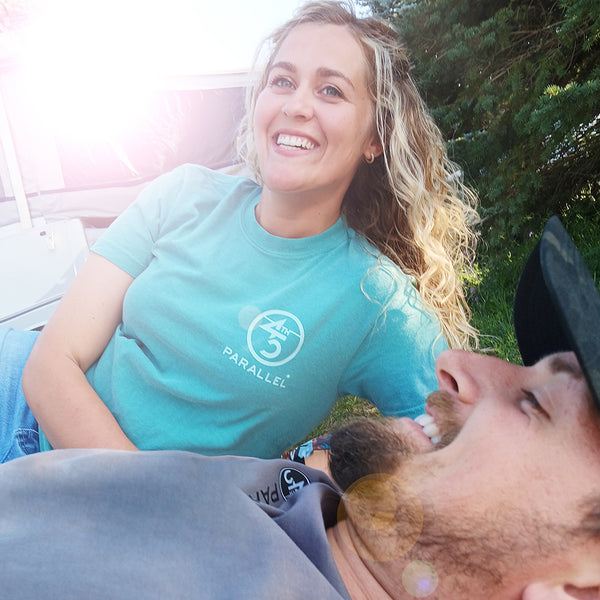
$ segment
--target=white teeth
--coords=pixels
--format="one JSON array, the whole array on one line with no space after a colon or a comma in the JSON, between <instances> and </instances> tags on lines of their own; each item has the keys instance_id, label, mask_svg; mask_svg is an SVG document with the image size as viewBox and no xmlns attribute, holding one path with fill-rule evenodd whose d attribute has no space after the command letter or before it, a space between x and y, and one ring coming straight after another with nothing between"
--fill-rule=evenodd
<instances>
[{"instance_id":1,"label":"white teeth","mask_svg":"<svg viewBox=\"0 0 600 600\"><path fill-rule=\"evenodd\" d=\"M439 436L440 432L438 426L434 423L430 424L432 425L428 425L424 427L423 426L423 431L428 437L432 438L435 436Z\"/></svg>"},{"instance_id":2,"label":"white teeth","mask_svg":"<svg viewBox=\"0 0 600 600\"><path fill-rule=\"evenodd\" d=\"M441 440L442 439L440 435L436 435L438 436L431 437L431 440L432 444L437 445Z\"/></svg>"},{"instance_id":3,"label":"white teeth","mask_svg":"<svg viewBox=\"0 0 600 600\"><path fill-rule=\"evenodd\" d=\"M315 144L305 138L283 134L279 134L277 141L278 145L288 146L296 148L300 148L310 150L314 148Z\"/></svg>"},{"instance_id":4,"label":"white teeth","mask_svg":"<svg viewBox=\"0 0 600 600\"><path fill-rule=\"evenodd\" d=\"M423 427L423 431L431 440L434 445L438 443L441 439L439 427L434 421L433 417L427 414L423 414L415 418L414 421Z\"/></svg>"}]
</instances>

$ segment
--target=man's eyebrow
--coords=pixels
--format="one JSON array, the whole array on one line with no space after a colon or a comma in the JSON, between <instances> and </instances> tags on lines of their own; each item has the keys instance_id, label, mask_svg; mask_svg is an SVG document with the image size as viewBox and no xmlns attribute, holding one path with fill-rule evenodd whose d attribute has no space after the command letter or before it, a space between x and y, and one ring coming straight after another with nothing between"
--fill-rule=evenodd
<instances>
[{"instance_id":1,"label":"man's eyebrow","mask_svg":"<svg viewBox=\"0 0 600 600\"><path fill-rule=\"evenodd\" d=\"M566 373L578 380L586 380L584 374L578 361L568 359L560 355L551 356L549 367L551 372L555 374L560 373ZM597 414L598 410L590 389L587 383L585 397L590 410Z\"/></svg>"},{"instance_id":2,"label":"man's eyebrow","mask_svg":"<svg viewBox=\"0 0 600 600\"><path fill-rule=\"evenodd\" d=\"M338 70L326 67L321 67L317 70L317 74L322 78L334 77L343 79L346 82L354 89L354 85L350 78L348 78L345 74ZM277 68L281 68L295 74L298 70L294 64L286 61L280 61L271 65L269 72Z\"/></svg>"},{"instance_id":3,"label":"man's eyebrow","mask_svg":"<svg viewBox=\"0 0 600 600\"><path fill-rule=\"evenodd\" d=\"M579 364L573 360L569 360L559 354L550 358L549 370L554 374L561 373L567 373L578 379L583 379L583 373Z\"/></svg>"}]
</instances>

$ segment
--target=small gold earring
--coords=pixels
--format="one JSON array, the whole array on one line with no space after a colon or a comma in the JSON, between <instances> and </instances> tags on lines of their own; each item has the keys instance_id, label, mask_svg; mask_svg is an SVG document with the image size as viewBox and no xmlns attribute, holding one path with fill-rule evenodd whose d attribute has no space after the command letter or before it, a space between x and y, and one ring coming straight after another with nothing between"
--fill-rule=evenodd
<instances>
[{"instance_id":1,"label":"small gold earring","mask_svg":"<svg viewBox=\"0 0 600 600\"><path fill-rule=\"evenodd\" d=\"M373 152L371 152L371 154L370 158L365 158L366 163L369 164L373 164L375 157Z\"/></svg>"}]
</instances>

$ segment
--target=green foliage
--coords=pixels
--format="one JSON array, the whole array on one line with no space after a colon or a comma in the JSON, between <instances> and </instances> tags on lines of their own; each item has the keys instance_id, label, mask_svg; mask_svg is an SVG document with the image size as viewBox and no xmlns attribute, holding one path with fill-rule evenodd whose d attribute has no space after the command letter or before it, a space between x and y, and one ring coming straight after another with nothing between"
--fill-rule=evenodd
<instances>
[{"instance_id":1,"label":"green foliage","mask_svg":"<svg viewBox=\"0 0 600 600\"><path fill-rule=\"evenodd\" d=\"M476 189L481 199L482 233L476 277L467 282L469 303L473 312L473 323L481 332L481 349L517 363L521 360L513 330L512 305L519 274L549 215L558 214L580 250L594 277L600 283L600 90L600 3L596 0L356 0L360 4L393 24L407 44L414 66L414 77L447 141L450 155L462 168L466 181ZM327 423L316 432L328 431L368 405L353 396L339 402Z\"/></svg>"},{"instance_id":2,"label":"green foliage","mask_svg":"<svg viewBox=\"0 0 600 600\"><path fill-rule=\"evenodd\" d=\"M481 351L519 364L521 360L513 328L513 301L520 271L537 239L533 234L523 243L514 246L512 250L501 250L491 256L484 257L479 265L481 275L479 282L469 288L468 300L472 311L472 323L481 332L480 341Z\"/></svg>"},{"instance_id":3,"label":"green foliage","mask_svg":"<svg viewBox=\"0 0 600 600\"><path fill-rule=\"evenodd\" d=\"M466 179L478 192L481 198L482 232L490 248L505 252L514 241L524 241L531 230L539 230L551 214L575 213L589 216L597 213L600 188L600 4L595 0L487 0L483 2L468 0L358 0L393 24L407 44L415 66L414 75L435 118L449 142L450 155L464 170Z\"/></svg>"},{"instance_id":4,"label":"green foliage","mask_svg":"<svg viewBox=\"0 0 600 600\"><path fill-rule=\"evenodd\" d=\"M512 308L519 275L526 260L538 239L542 229L531 229L523 242L508 244L501 250L482 253L482 261L479 265L479 279L470 286L469 293L469 301L473 314L472 322L482 334L481 339L482 350L487 351L518 364L520 357L513 329L513 319ZM561 219L578 248L595 281L600 289L600 213L590 216L579 214L570 210L560 215Z\"/></svg>"}]
</instances>

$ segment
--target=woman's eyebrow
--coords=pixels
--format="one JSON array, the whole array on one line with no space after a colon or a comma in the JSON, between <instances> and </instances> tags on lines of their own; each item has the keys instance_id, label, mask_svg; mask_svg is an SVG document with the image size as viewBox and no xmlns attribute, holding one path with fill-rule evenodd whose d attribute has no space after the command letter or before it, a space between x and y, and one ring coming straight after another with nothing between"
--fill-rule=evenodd
<instances>
[{"instance_id":1,"label":"woman's eyebrow","mask_svg":"<svg viewBox=\"0 0 600 600\"><path fill-rule=\"evenodd\" d=\"M354 85L350 79L345 75L341 72L337 70L324 67L318 69L317 73L324 78L333 77L340 78L347 82L354 89Z\"/></svg>"},{"instance_id":2,"label":"woman's eyebrow","mask_svg":"<svg viewBox=\"0 0 600 600\"><path fill-rule=\"evenodd\" d=\"M278 61L280 62L273 63L269 69L269 72L277 68L279 68L292 72L296 73L296 67L291 63L284 61Z\"/></svg>"},{"instance_id":3,"label":"woman's eyebrow","mask_svg":"<svg viewBox=\"0 0 600 600\"><path fill-rule=\"evenodd\" d=\"M345 81L354 89L354 85L350 78L348 78L345 74L338 70L326 67L319 67L317 71L318 76L322 78L334 77L343 79ZM269 72L277 68L283 69L292 73L296 73L297 69L294 64L286 61L279 61L271 65Z\"/></svg>"}]
</instances>

